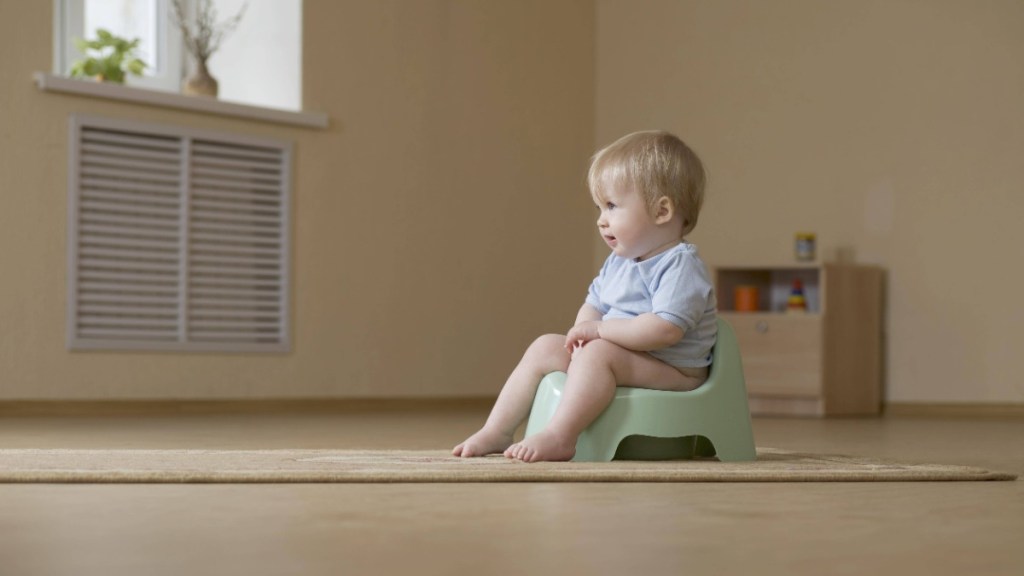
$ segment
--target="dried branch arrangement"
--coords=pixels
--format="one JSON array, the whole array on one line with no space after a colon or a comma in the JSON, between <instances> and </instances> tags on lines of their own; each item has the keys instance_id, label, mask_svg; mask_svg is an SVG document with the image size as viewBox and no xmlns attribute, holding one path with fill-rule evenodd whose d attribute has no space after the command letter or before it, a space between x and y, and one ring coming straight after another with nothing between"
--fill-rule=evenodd
<instances>
[{"instance_id":1,"label":"dried branch arrangement","mask_svg":"<svg viewBox=\"0 0 1024 576\"><path fill-rule=\"evenodd\" d=\"M248 1L244 4L238 14L221 23L217 24L217 12L212 0L198 0L195 21L190 23L187 16L183 0L173 0L173 5L175 21L181 32L187 50L199 64L205 64L211 55L217 51L225 37L236 29L248 7Z\"/></svg>"}]
</instances>

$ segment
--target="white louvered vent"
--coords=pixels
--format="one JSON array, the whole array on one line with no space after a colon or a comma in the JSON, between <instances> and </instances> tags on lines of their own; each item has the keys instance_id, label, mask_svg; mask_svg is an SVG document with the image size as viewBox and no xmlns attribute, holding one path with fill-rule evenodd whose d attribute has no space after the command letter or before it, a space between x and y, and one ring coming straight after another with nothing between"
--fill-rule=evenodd
<instances>
[{"instance_id":1,"label":"white louvered vent","mask_svg":"<svg viewBox=\"0 0 1024 576\"><path fill-rule=\"evenodd\" d=\"M290 145L283 142L100 118L72 116L69 179L69 289L68 344L71 349L147 349L207 351L288 351L288 225Z\"/></svg>"}]
</instances>

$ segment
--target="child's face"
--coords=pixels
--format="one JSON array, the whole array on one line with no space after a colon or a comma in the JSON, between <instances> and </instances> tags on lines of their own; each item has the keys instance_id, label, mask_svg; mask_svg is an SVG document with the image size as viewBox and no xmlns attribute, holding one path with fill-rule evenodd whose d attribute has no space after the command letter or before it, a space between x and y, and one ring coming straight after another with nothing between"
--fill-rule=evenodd
<instances>
[{"instance_id":1,"label":"child's face","mask_svg":"<svg viewBox=\"0 0 1024 576\"><path fill-rule=\"evenodd\" d=\"M632 190L609 186L604 193L604 199L594 198L600 213L597 223L601 235L614 253L623 258L643 260L678 242L679 238L654 215L640 194Z\"/></svg>"}]
</instances>

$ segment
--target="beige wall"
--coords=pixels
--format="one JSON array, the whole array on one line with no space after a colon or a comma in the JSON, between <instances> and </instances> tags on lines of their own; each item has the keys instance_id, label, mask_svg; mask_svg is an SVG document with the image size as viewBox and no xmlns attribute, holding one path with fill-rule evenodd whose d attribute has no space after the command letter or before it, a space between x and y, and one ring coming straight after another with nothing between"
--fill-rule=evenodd
<instances>
[{"instance_id":1,"label":"beige wall","mask_svg":"<svg viewBox=\"0 0 1024 576\"><path fill-rule=\"evenodd\" d=\"M922 0L835 2L800 0L783 2L741 1L597 1L597 141L602 144L628 131L661 126L678 132L699 151L712 174L705 211L694 238L710 263L790 262L794 231L816 231L824 258L833 259L840 248L850 249L858 261L880 264L888 270L887 400L899 402L1024 402L1024 354L1019 353L1024 312L1021 302L1024 199L1024 3L1013 1Z\"/></svg>"},{"instance_id":2,"label":"beige wall","mask_svg":"<svg viewBox=\"0 0 1024 576\"><path fill-rule=\"evenodd\" d=\"M37 91L30 74L51 69L52 1L6 2L0 8L0 66L5 83L0 102L0 400L39 399L457 396L494 394L530 339L543 332L563 330L572 321L591 274L591 212L582 179L593 142L593 2L354 1L308 0L304 2L304 98L306 108L329 113L332 127L325 131L290 128ZM294 352L274 356L75 352L65 351L65 254L67 121L73 112L187 125L294 140Z\"/></svg>"},{"instance_id":3,"label":"beige wall","mask_svg":"<svg viewBox=\"0 0 1024 576\"><path fill-rule=\"evenodd\" d=\"M1016 352L1024 309L1019 303L1024 177L1024 90L1024 5L1016 1L714 2L653 1L531 2L305 0L304 97L306 108L329 113L332 125L327 131L305 130L37 92L30 73L50 68L52 1L0 4L0 70L7 83L0 104L0 399L335 397L492 395L531 337L569 324L602 249L594 250L592 214L581 183L591 148L632 130L661 126L681 133L704 158L712 174L707 205L694 239L710 263L789 261L794 231L815 230L826 259L847 247L859 261L882 264L889 272L887 399L895 402L1023 402L1024 356ZM284 356L70 353L64 349L66 119L73 111L286 138L296 143L294 190L294 352Z\"/></svg>"}]
</instances>

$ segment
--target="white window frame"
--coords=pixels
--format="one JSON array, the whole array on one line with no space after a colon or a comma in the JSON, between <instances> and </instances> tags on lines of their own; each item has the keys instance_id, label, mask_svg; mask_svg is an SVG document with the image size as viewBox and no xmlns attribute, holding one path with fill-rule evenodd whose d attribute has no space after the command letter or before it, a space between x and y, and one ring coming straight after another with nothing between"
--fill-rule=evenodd
<instances>
[{"instance_id":1,"label":"white window frame","mask_svg":"<svg viewBox=\"0 0 1024 576\"><path fill-rule=\"evenodd\" d=\"M155 0L157 5L156 9L157 25L157 72L152 76L126 76L126 85L153 90L176 92L180 91L184 68L184 52L182 38L170 15L172 9L171 0ZM55 75L68 76L73 62L84 56L76 49L73 38L79 37L84 38L89 37L91 33L84 30L84 0L54 0L54 33L53 68ZM186 9L191 10L191 0L186 0Z\"/></svg>"}]
</instances>

